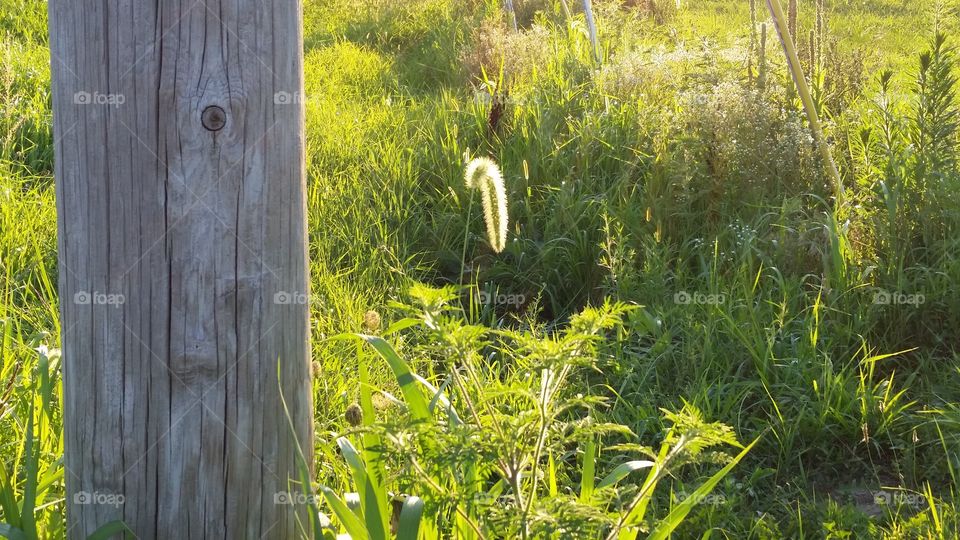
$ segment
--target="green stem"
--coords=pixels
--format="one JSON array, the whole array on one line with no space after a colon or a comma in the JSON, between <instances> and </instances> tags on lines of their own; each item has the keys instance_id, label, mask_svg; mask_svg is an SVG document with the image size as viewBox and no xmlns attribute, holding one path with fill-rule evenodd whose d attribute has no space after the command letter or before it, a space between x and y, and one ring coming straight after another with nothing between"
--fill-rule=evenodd
<instances>
[{"instance_id":1,"label":"green stem","mask_svg":"<svg viewBox=\"0 0 960 540\"><path fill-rule=\"evenodd\" d=\"M470 222L472 214L472 208L474 200L473 189L469 190L470 196L470 201L468 205L468 210L466 222L461 258L460 272L457 285L460 286L463 284L463 279L468 239L469 238Z\"/></svg>"}]
</instances>

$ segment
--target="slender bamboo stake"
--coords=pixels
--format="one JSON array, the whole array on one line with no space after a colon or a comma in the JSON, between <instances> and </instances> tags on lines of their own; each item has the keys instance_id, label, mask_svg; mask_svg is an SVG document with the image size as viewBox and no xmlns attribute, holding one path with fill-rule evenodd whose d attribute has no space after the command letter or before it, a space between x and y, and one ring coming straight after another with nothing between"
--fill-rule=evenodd
<instances>
[{"instance_id":1,"label":"slender bamboo stake","mask_svg":"<svg viewBox=\"0 0 960 540\"><path fill-rule=\"evenodd\" d=\"M594 59L596 62L600 62L600 55L597 31L597 29L592 9L592 0L583 0L583 7L586 19L588 29L593 50Z\"/></svg>"},{"instance_id":2,"label":"slender bamboo stake","mask_svg":"<svg viewBox=\"0 0 960 540\"><path fill-rule=\"evenodd\" d=\"M516 32L519 31L518 26L515 9L514 8L513 0L505 0L504 7L507 12L508 18L514 31Z\"/></svg>"},{"instance_id":3,"label":"slender bamboo stake","mask_svg":"<svg viewBox=\"0 0 960 540\"><path fill-rule=\"evenodd\" d=\"M779 0L767 0L767 4L786 56L792 76L804 107L809 123L823 160L834 185L836 199L838 205L843 204L844 192L840 175L823 133L822 125L812 98L809 86L804 75L793 41L789 36L788 23Z\"/></svg>"},{"instance_id":4,"label":"slender bamboo stake","mask_svg":"<svg viewBox=\"0 0 960 540\"><path fill-rule=\"evenodd\" d=\"M756 0L750 0L750 45L748 57L748 64L747 68L748 72L748 77L752 83L753 81L754 74L753 69L753 63L757 50L757 33L756 29L757 23L757 19Z\"/></svg>"}]
</instances>

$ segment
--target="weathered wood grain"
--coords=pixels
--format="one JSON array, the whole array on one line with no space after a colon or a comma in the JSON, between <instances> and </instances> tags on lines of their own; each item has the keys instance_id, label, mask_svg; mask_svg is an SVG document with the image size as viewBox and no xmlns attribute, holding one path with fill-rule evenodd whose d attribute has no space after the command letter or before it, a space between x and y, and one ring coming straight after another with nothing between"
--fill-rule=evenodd
<instances>
[{"instance_id":1,"label":"weathered wood grain","mask_svg":"<svg viewBox=\"0 0 960 540\"><path fill-rule=\"evenodd\" d=\"M140 538L294 538L307 523L304 504L292 504L286 493L299 493L296 444L311 461L312 438L307 291L301 8L299 0L248 0L220 1L51 0L49 4L52 61L64 370L64 405L69 538L83 538L107 521L123 519ZM294 423L291 431L281 400L281 389Z\"/></svg>"}]
</instances>

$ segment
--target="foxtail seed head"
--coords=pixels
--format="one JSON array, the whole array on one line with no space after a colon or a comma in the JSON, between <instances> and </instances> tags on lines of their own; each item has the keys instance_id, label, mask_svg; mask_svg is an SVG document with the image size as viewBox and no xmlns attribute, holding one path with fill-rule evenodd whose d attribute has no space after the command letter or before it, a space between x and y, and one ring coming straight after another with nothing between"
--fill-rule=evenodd
<instances>
[{"instance_id":1,"label":"foxtail seed head","mask_svg":"<svg viewBox=\"0 0 960 540\"><path fill-rule=\"evenodd\" d=\"M496 163L488 158L481 157L473 160L467 164L465 174L465 183L467 188L480 190L481 195L488 240L494 251L498 253L502 251L506 244L508 224L508 212L505 185L502 175Z\"/></svg>"}]
</instances>

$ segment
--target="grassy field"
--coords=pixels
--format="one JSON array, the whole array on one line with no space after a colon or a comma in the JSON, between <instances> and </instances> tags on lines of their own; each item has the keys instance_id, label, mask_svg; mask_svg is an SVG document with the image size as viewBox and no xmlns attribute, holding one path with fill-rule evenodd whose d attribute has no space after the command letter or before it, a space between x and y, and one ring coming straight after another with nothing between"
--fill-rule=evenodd
<instances>
[{"instance_id":1,"label":"grassy field","mask_svg":"<svg viewBox=\"0 0 960 540\"><path fill-rule=\"evenodd\" d=\"M498 2L475 0L309 0L304 7L310 246L313 293L317 482L337 494L356 491L355 475L334 443L346 433L390 492L414 494L426 502L424 536L433 530L461 538L605 538L643 499L646 512L632 532L657 532L683 509L674 537L765 538L953 538L960 534L960 234L960 157L956 5L894 0L827 0L819 17L814 0L799 1L798 50L848 195L844 204L834 204L832 188L785 65L783 53L762 1L752 24L749 0L594 2L601 46L596 59L579 5L567 19L559 1L515 0L519 32L512 31ZM53 150L45 2L0 0L0 503L1 521L45 539L64 536ZM376 354L334 335L380 332L406 364L448 395L467 428L416 427L417 398ZM466 160L489 155L502 169L509 211L508 243L500 253L490 248L478 194L463 183ZM663 465L654 491L645 470L603 485L620 463L643 458ZM752 441L755 445L709 493L695 491ZM526 460L512 467L501 445L509 439ZM411 316L428 324L400 329L392 324ZM392 448L374 459L371 442ZM341 526L325 498L319 508Z\"/></svg>"}]
</instances>

